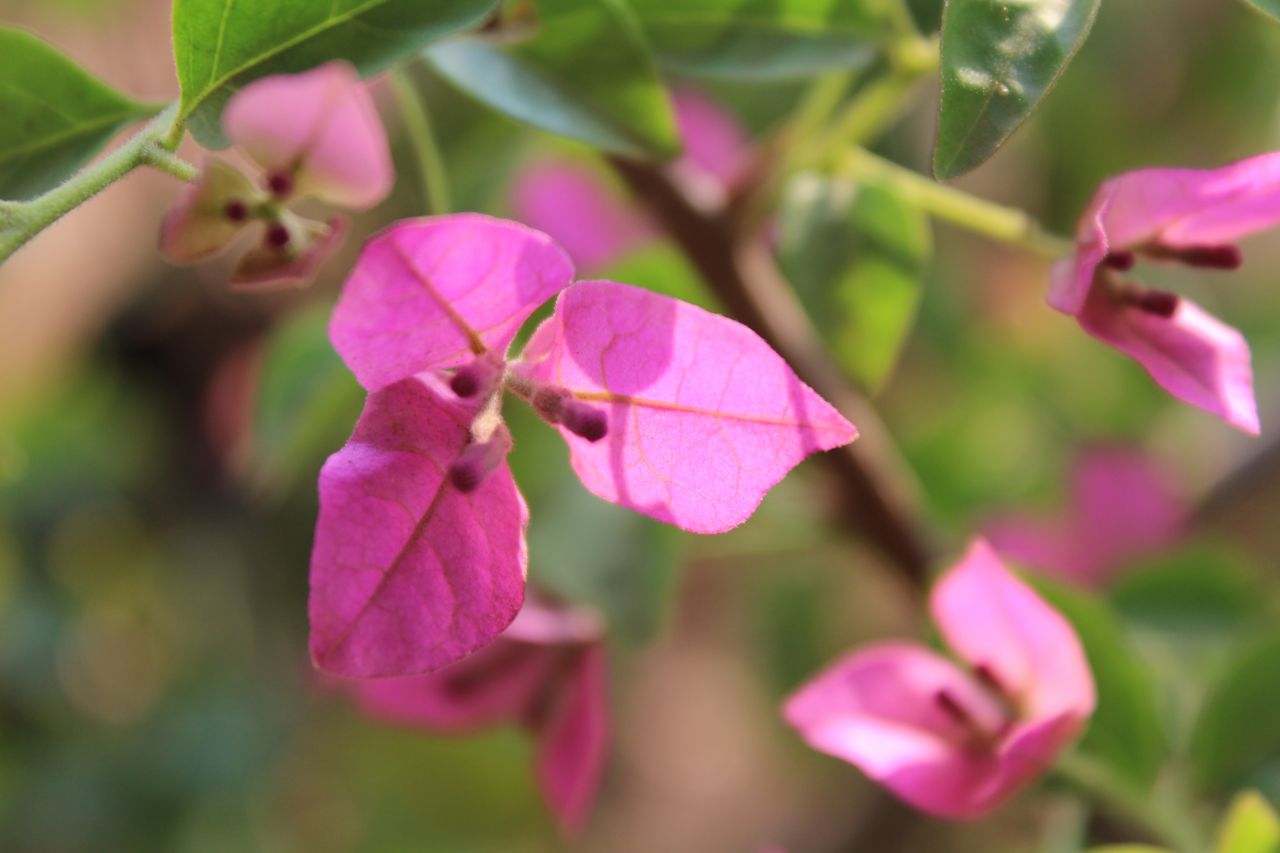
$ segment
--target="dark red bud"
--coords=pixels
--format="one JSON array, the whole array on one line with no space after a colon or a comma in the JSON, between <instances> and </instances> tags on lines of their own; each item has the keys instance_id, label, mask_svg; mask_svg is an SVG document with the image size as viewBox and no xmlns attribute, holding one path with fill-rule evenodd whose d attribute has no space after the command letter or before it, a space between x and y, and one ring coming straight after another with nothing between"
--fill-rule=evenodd
<instances>
[{"instance_id":1,"label":"dark red bud","mask_svg":"<svg viewBox=\"0 0 1280 853\"><path fill-rule=\"evenodd\" d=\"M480 385L479 379L474 372L464 368L454 374L449 383L451 389L457 396L465 398L472 397L479 391Z\"/></svg>"},{"instance_id":2,"label":"dark red bud","mask_svg":"<svg viewBox=\"0 0 1280 853\"><path fill-rule=\"evenodd\" d=\"M291 238L288 228L281 223L276 222L270 224L267 229L265 236L265 243L270 247L276 249L282 249L289 244Z\"/></svg>"},{"instance_id":3,"label":"dark red bud","mask_svg":"<svg viewBox=\"0 0 1280 853\"><path fill-rule=\"evenodd\" d=\"M293 176L285 172L273 172L267 176L267 187L270 192L275 198L280 199L286 198L293 192L295 184Z\"/></svg>"},{"instance_id":4,"label":"dark red bud","mask_svg":"<svg viewBox=\"0 0 1280 853\"><path fill-rule=\"evenodd\" d=\"M1178 296L1168 292L1156 290L1146 290L1130 298L1131 304L1143 312L1165 318L1170 318L1176 313L1180 301Z\"/></svg>"},{"instance_id":5,"label":"dark red bud","mask_svg":"<svg viewBox=\"0 0 1280 853\"><path fill-rule=\"evenodd\" d=\"M955 696L951 690L944 688L937 691L934 696L935 702L940 709L955 721L966 726L971 726L973 722L972 717Z\"/></svg>"},{"instance_id":6,"label":"dark red bud","mask_svg":"<svg viewBox=\"0 0 1280 853\"><path fill-rule=\"evenodd\" d=\"M481 356L456 371L450 379L449 384L452 391L461 398L468 398L480 395L486 396L492 392L502 372L502 367L490 357Z\"/></svg>"},{"instance_id":7,"label":"dark red bud","mask_svg":"<svg viewBox=\"0 0 1280 853\"><path fill-rule=\"evenodd\" d=\"M561 423L568 430L590 442L596 442L604 438L608 430L607 418L604 413L592 407L575 400L569 400L564 403L561 413Z\"/></svg>"},{"instance_id":8,"label":"dark red bud","mask_svg":"<svg viewBox=\"0 0 1280 853\"><path fill-rule=\"evenodd\" d=\"M449 467L447 473L450 482L460 491L468 493L478 488L505 458L512 445L511 438L505 427L500 427L497 433L488 441L472 443L465 447Z\"/></svg>"},{"instance_id":9,"label":"dark red bud","mask_svg":"<svg viewBox=\"0 0 1280 853\"><path fill-rule=\"evenodd\" d=\"M234 199L227 202L223 209L223 215L227 220L237 223L243 222L248 218L249 212L248 207L244 201L238 199Z\"/></svg>"},{"instance_id":10,"label":"dark red bud","mask_svg":"<svg viewBox=\"0 0 1280 853\"><path fill-rule=\"evenodd\" d=\"M1230 270L1239 268L1243 260L1241 251L1235 245L1223 245L1221 246L1206 246L1188 247L1176 251L1177 256L1186 263L1192 266L1206 268Z\"/></svg>"},{"instance_id":11,"label":"dark red bud","mask_svg":"<svg viewBox=\"0 0 1280 853\"><path fill-rule=\"evenodd\" d=\"M1120 271L1126 271L1132 268L1136 262L1136 256L1134 252L1126 250L1111 251L1104 257L1101 263L1108 268Z\"/></svg>"},{"instance_id":12,"label":"dark red bud","mask_svg":"<svg viewBox=\"0 0 1280 853\"><path fill-rule=\"evenodd\" d=\"M1007 695L1007 692L992 668L987 663L979 663L974 668L974 673L977 680L986 687L995 693L1002 696Z\"/></svg>"}]
</instances>

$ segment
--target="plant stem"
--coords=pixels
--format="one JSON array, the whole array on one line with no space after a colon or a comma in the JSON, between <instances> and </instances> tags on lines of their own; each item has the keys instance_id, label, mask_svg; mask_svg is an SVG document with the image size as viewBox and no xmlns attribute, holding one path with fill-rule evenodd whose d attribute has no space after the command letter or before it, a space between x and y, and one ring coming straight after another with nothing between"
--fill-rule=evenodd
<instances>
[{"instance_id":1,"label":"plant stem","mask_svg":"<svg viewBox=\"0 0 1280 853\"><path fill-rule=\"evenodd\" d=\"M1074 248L1070 241L1045 232L1037 222L1023 211L989 202L957 189L940 184L926 177L859 148L846 150L840 157L837 170L841 177L854 180L867 180L884 184L934 217L995 240L1015 244L1047 257L1054 258L1069 254Z\"/></svg>"},{"instance_id":2,"label":"plant stem","mask_svg":"<svg viewBox=\"0 0 1280 853\"><path fill-rule=\"evenodd\" d=\"M1210 846L1199 828L1188 817L1187 810L1153 793L1145 795L1137 791L1114 775L1107 767L1088 756L1075 752L1062 755L1053 767L1056 776L1095 802L1102 809L1179 853L1208 853Z\"/></svg>"},{"instance_id":3,"label":"plant stem","mask_svg":"<svg viewBox=\"0 0 1280 853\"><path fill-rule=\"evenodd\" d=\"M38 233L139 166L150 165L183 180L191 180L198 174L194 166L169 153L160 146L161 135L173 122L177 107L176 103L156 117L126 143L60 185L29 201L17 203L6 203L0 209L0 263L4 262Z\"/></svg>"},{"instance_id":4,"label":"plant stem","mask_svg":"<svg viewBox=\"0 0 1280 853\"><path fill-rule=\"evenodd\" d=\"M423 186L423 197L430 214L447 214L452 208L447 172L442 154L432 129L430 119L407 69L399 69L390 76L398 105L416 157Z\"/></svg>"}]
</instances>

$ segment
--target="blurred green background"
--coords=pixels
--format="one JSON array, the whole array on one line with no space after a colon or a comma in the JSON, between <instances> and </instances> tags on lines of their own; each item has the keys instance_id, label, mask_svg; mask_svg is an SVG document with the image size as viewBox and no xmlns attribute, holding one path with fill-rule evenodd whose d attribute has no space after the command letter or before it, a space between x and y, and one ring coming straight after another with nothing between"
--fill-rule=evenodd
<instances>
[{"instance_id":1,"label":"blurred green background","mask_svg":"<svg viewBox=\"0 0 1280 853\"><path fill-rule=\"evenodd\" d=\"M806 751L775 714L782 696L828 660L860 640L923 630L917 607L894 575L829 513L831 483L809 462L774 491L751 522L723 537L697 539L591 498L570 475L562 442L527 413L512 411L515 473L531 505L531 578L611 616L616 740L599 807L581 839L560 839L531 782L530 747L515 730L454 740L378 726L317 683L306 656L306 580L319 464L346 439L362 395L324 339L328 311L360 241L355 239L309 290L264 296L229 295L224 264L175 270L153 252L157 222L178 187L162 176L137 174L51 229L0 271L0 851L628 851L839 850L882 802L854 769ZM1248 783L1280 797L1280 722L1257 720L1250 709L1280 702L1275 638L1280 452L1266 450L1280 417L1280 238L1249 241L1245 270L1227 277L1160 270L1159 278L1244 330L1252 345L1265 437L1253 441L1163 395L1136 364L1094 342L1043 304L1044 262L951 229L917 227L910 266L870 271L920 290L919 317L875 399L920 483L930 518L952 553L995 509L1061 507L1070 464L1081 446L1101 442L1143 448L1160 458L1194 501L1212 494L1185 548L1152 564L1112 593L1117 628L1151 674L1150 700L1177 765L1168 774L1195 788L1209 814L1225 790ZM1099 180L1118 171L1153 164L1209 167L1280 146L1280 30L1240 4L1205 0L1105 3L1093 34L1045 106L1003 151L959 186L1039 215L1052 230L1066 234ZM165 2L158 0L0 1L0 21L34 30L125 91L158 99L173 96ZM459 208L505 213L507 178L539 150L593 156L495 115L418 69L444 148ZM956 827L899 815L883 851L1075 851L1090 816L1064 795L1022 798L990 820ZM766 133L796 101L797 84L720 84L709 88L756 133ZM623 261L611 277L709 302L674 250L658 247ZM930 91L879 144L880 153L926 172L935 110ZM413 162L401 155L398 192L356 225L362 234L420 209ZM1257 694L1219 700L1214 732L1196 732L1204 695L1242 670ZM820 257L801 256L792 274L812 304L823 299ZM939 2L914 3L922 28L936 29ZM1247 466L1227 493L1216 485Z\"/></svg>"}]
</instances>

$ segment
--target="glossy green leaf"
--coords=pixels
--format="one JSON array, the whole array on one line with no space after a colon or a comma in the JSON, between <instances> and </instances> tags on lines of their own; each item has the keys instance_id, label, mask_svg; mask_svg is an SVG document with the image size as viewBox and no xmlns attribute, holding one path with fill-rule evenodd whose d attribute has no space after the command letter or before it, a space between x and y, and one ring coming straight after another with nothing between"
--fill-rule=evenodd
<instances>
[{"instance_id":1,"label":"glossy green leaf","mask_svg":"<svg viewBox=\"0 0 1280 853\"><path fill-rule=\"evenodd\" d=\"M500 44L480 38L457 39L431 47L425 54L439 72L464 91L492 107L527 124L615 153L672 156L679 151L679 139L671 107L635 20L621 0L537 0L539 26L528 39L512 44Z\"/></svg>"},{"instance_id":2,"label":"glossy green leaf","mask_svg":"<svg viewBox=\"0 0 1280 853\"><path fill-rule=\"evenodd\" d=\"M1280 20L1280 0L1243 0L1251 7L1267 15L1276 20Z\"/></svg>"},{"instance_id":3,"label":"glossy green leaf","mask_svg":"<svg viewBox=\"0 0 1280 853\"><path fill-rule=\"evenodd\" d=\"M1245 791L1235 797L1224 820L1215 853L1280 853L1280 819L1265 798L1255 791Z\"/></svg>"},{"instance_id":4,"label":"glossy green leaf","mask_svg":"<svg viewBox=\"0 0 1280 853\"><path fill-rule=\"evenodd\" d=\"M1251 770L1280 753L1280 649L1280 632L1274 632L1248 645L1234 657L1214 686L1195 724L1190 750L1194 774L1200 784L1208 789L1227 789L1241 781Z\"/></svg>"},{"instance_id":5,"label":"glossy green leaf","mask_svg":"<svg viewBox=\"0 0 1280 853\"><path fill-rule=\"evenodd\" d=\"M1167 741L1153 682L1111 609L1103 601L1076 589L1037 577L1028 579L1043 596L1069 620L1078 633L1095 679L1097 706L1079 750L1105 763L1114 772L1143 791L1151 785L1166 755Z\"/></svg>"},{"instance_id":6,"label":"glossy green leaf","mask_svg":"<svg viewBox=\"0 0 1280 853\"><path fill-rule=\"evenodd\" d=\"M267 2L238 2L234 0L175 0L173 9L174 51L182 92L180 116L189 120L191 131L205 145L218 148L226 144L220 126L221 111L233 93L253 80L271 74L300 72L337 58L353 62L365 75L381 70L439 37L476 25L496 6L497 0L412 0L271 0Z\"/></svg>"},{"instance_id":7,"label":"glossy green leaf","mask_svg":"<svg viewBox=\"0 0 1280 853\"><path fill-rule=\"evenodd\" d=\"M887 188L874 185L833 184L814 175L801 175L787 187L781 216L780 257L788 276L833 350L843 369L871 393L879 389L888 377L911 330L921 296L922 280L932 248L928 217Z\"/></svg>"},{"instance_id":8,"label":"glossy green leaf","mask_svg":"<svg viewBox=\"0 0 1280 853\"><path fill-rule=\"evenodd\" d=\"M861 66L873 56L875 40L886 33L886 0L630 0L661 63L677 71L708 76L755 79L803 76L833 68Z\"/></svg>"},{"instance_id":9,"label":"glossy green leaf","mask_svg":"<svg viewBox=\"0 0 1280 853\"><path fill-rule=\"evenodd\" d=\"M1003 142L1020 126L1048 93L1089 33L1101 0L949 0L944 11L942 37L942 86L933 167L935 175L941 179L952 178L973 169L991 157Z\"/></svg>"},{"instance_id":10,"label":"glossy green leaf","mask_svg":"<svg viewBox=\"0 0 1280 853\"><path fill-rule=\"evenodd\" d=\"M142 105L111 88L40 39L22 31L0 28L0 125L0 199L26 200L48 190L73 174L126 125L159 112L159 107Z\"/></svg>"},{"instance_id":11,"label":"glossy green leaf","mask_svg":"<svg viewBox=\"0 0 1280 853\"><path fill-rule=\"evenodd\" d=\"M362 408L364 393L329 343L327 332L329 307L325 305L296 314L270 336L264 353L255 401L251 481L259 491L278 494L304 482L309 488L326 456L342 446Z\"/></svg>"}]
</instances>

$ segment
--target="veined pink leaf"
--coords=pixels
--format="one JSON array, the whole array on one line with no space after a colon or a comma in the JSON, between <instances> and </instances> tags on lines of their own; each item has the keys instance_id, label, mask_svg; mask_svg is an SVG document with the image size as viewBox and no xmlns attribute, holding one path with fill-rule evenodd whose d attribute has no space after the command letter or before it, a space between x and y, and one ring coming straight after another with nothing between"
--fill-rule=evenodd
<instances>
[{"instance_id":1,"label":"veined pink leaf","mask_svg":"<svg viewBox=\"0 0 1280 853\"><path fill-rule=\"evenodd\" d=\"M856 429L830 405L807 387L769 346L747 327L689 304L634 287L604 280L574 284L558 298L555 314L536 331L518 369L532 380L567 387L578 400L600 407L608 416L607 436L592 443L561 429L570 447L572 467L587 488L600 497L694 532L717 533L746 521L771 487L808 454L846 444L856 437Z\"/></svg>"},{"instance_id":2,"label":"veined pink leaf","mask_svg":"<svg viewBox=\"0 0 1280 853\"><path fill-rule=\"evenodd\" d=\"M516 223L473 214L401 221L368 242L346 284L329 329L333 344L363 386L374 391L428 369L460 366L487 349L503 354L522 323L540 305L571 282L574 268L565 253L546 235Z\"/></svg>"},{"instance_id":3,"label":"veined pink leaf","mask_svg":"<svg viewBox=\"0 0 1280 853\"><path fill-rule=\"evenodd\" d=\"M465 494L448 484L445 471L467 441L472 408L440 397L420 379L409 379L370 396L350 441L325 464L320 477L320 510L312 558L310 608L312 658L319 669L347 677L403 676L432 671L484 647L507 627L521 607L526 566L525 533L528 512L504 462L474 490Z\"/></svg>"}]
</instances>

